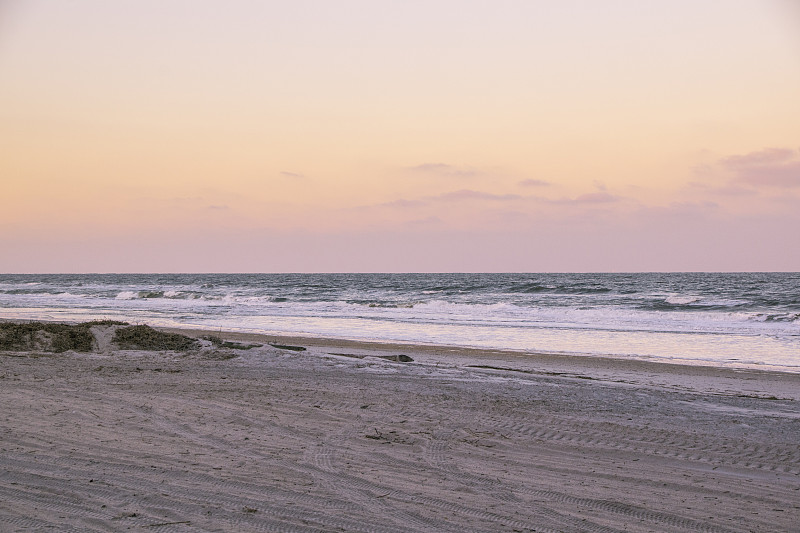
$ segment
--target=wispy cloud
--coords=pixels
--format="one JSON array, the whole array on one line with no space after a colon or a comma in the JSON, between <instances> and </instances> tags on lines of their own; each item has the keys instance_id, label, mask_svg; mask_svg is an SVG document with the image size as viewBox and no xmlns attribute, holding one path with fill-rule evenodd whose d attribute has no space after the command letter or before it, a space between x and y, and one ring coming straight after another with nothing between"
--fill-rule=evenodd
<instances>
[{"instance_id":1,"label":"wispy cloud","mask_svg":"<svg viewBox=\"0 0 800 533\"><path fill-rule=\"evenodd\" d=\"M477 200L504 201L516 200L522 198L520 195L512 194L496 194L466 189L465 189L464 189L441 194L437 196L433 197L433 199L443 201L454 201Z\"/></svg>"},{"instance_id":2,"label":"wispy cloud","mask_svg":"<svg viewBox=\"0 0 800 533\"><path fill-rule=\"evenodd\" d=\"M285 177L292 178L305 178L306 176L302 174L293 172L285 171L281 171L280 174L281 175Z\"/></svg>"},{"instance_id":3,"label":"wispy cloud","mask_svg":"<svg viewBox=\"0 0 800 533\"><path fill-rule=\"evenodd\" d=\"M732 184L717 187L698 182L691 182L687 185L690 190L699 191L716 196L739 197L756 196L760 193L753 188Z\"/></svg>"},{"instance_id":4,"label":"wispy cloud","mask_svg":"<svg viewBox=\"0 0 800 533\"><path fill-rule=\"evenodd\" d=\"M527 179L519 182L518 181L518 185L524 187L548 187L552 185L552 183L543 180L533 179Z\"/></svg>"},{"instance_id":5,"label":"wispy cloud","mask_svg":"<svg viewBox=\"0 0 800 533\"><path fill-rule=\"evenodd\" d=\"M616 196L604 191L599 191L601 192L588 193L580 195L573 200L574 203L592 204L603 203L611 203L619 201L620 197Z\"/></svg>"},{"instance_id":6,"label":"wispy cloud","mask_svg":"<svg viewBox=\"0 0 800 533\"><path fill-rule=\"evenodd\" d=\"M669 208L671 211L680 213L704 211L710 209L716 209L720 206L715 202L711 201L697 202L691 202L686 201L682 202L674 202L670 203Z\"/></svg>"},{"instance_id":7,"label":"wispy cloud","mask_svg":"<svg viewBox=\"0 0 800 533\"><path fill-rule=\"evenodd\" d=\"M791 149L781 148L768 148L762 150L743 155L736 155L728 157L722 160L723 164L731 168L747 168L764 165L771 165L788 161L795 157L795 151Z\"/></svg>"},{"instance_id":8,"label":"wispy cloud","mask_svg":"<svg viewBox=\"0 0 800 533\"><path fill-rule=\"evenodd\" d=\"M406 168L409 172L420 173L449 177L472 177L484 174L482 172L472 168L440 163L426 163Z\"/></svg>"},{"instance_id":9,"label":"wispy cloud","mask_svg":"<svg viewBox=\"0 0 800 533\"><path fill-rule=\"evenodd\" d=\"M427 205L427 202L417 200L397 199L397 200L386 202L378 205L382 207L407 208L412 208L421 207Z\"/></svg>"},{"instance_id":10,"label":"wispy cloud","mask_svg":"<svg viewBox=\"0 0 800 533\"><path fill-rule=\"evenodd\" d=\"M500 194L470 189L461 189L419 199L399 199L374 205L373 207L385 207L403 209L409 209L429 206L433 203L450 203L473 202L505 203L515 201L527 201L541 204L560 205L597 205L610 204L622 201L624 198L605 191L599 191L582 194L575 197L565 197L554 199L538 196L511 194Z\"/></svg>"},{"instance_id":11,"label":"wispy cloud","mask_svg":"<svg viewBox=\"0 0 800 533\"><path fill-rule=\"evenodd\" d=\"M604 191L600 191L598 192L588 193L582 194L574 198L565 198L549 201L552 203L576 205L606 204L619 202L622 198Z\"/></svg>"},{"instance_id":12,"label":"wispy cloud","mask_svg":"<svg viewBox=\"0 0 800 533\"><path fill-rule=\"evenodd\" d=\"M769 148L742 155L736 155L725 158L720 161L721 166L733 174L733 182L742 183L758 187L772 187L787 188L800 187L800 150L795 150L783 148Z\"/></svg>"}]
</instances>

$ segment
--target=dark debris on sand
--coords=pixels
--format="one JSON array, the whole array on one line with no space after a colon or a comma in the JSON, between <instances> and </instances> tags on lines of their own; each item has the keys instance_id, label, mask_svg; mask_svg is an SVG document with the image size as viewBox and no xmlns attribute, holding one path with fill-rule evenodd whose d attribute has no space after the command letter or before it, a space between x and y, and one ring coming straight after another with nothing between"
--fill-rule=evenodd
<instances>
[{"instance_id":1,"label":"dark debris on sand","mask_svg":"<svg viewBox=\"0 0 800 533\"><path fill-rule=\"evenodd\" d=\"M257 348L262 346L262 344L244 344L236 342L223 340L223 339L217 336L213 335L207 335L200 338L210 341L214 346L218 348L222 348L244 350L248 350L253 348Z\"/></svg>"}]
</instances>

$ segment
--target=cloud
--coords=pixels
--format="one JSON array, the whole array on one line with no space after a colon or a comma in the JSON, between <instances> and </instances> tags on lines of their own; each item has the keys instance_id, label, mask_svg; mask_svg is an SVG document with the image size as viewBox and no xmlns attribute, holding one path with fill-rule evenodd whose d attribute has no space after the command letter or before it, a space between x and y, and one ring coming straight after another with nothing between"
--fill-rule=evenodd
<instances>
[{"instance_id":1,"label":"cloud","mask_svg":"<svg viewBox=\"0 0 800 533\"><path fill-rule=\"evenodd\" d=\"M408 170L422 172L445 172L455 167L453 167L450 165L439 163L427 163L411 167L408 167Z\"/></svg>"},{"instance_id":2,"label":"cloud","mask_svg":"<svg viewBox=\"0 0 800 533\"><path fill-rule=\"evenodd\" d=\"M505 201L516 200L522 198L520 195L512 194L507 194L501 195L466 189L463 189L441 194L437 196L433 197L433 199L444 201L484 200L501 201Z\"/></svg>"},{"instance_id":3,"label":"cloud","mask_svg":"<svg viewBox=\"0 0 800 533\"><path fill-rule=\"evenodd\" d=\"M698 202L689 202L686 201L682 202L674 202L670 203L669 208L671 211L680 213L704 211L710 209L716 209L720 206L715 202L710 201Z\"/></svg>"},{"instance_id":4,"label":"cloud","mask_svg":"<svg viewBox=\"0 0 800 533\"><path fill-rule=\"evenodd\" d=\"M573 198L566 198L550 201L553 203L577 205L596 204L605 204L617 202L622 198L601 190L600 192L586 193Z\"/></svg>"},{"instance_id":5,"label":"cloud","mask_svg":"<svg viewBox=\"0 0 800 533\"><path fill-rule=\"evenodd\" d=\"M406 168L406 170L417 173L431 174L448 177L474 177L482 174L483 173L473 169L462 167L441 163L426 163L424 164L418 165Z\"/></svg>"},{"instance_id":6,"label":"cloud","mask_svg":"<svg viewBox=\"0 0 800 533\"><path fill-rule=\"evenodd\" d=\"M697 190L717 196L739 197L752 196L756 196L759 194L757 190L752 188L731 184L719 187L714 187L698 182L689 182L688 187L692 190Z\"/></svg>"},{"instance_id":7,"label":"cloud","mask_svg":"<svg viewBox=\"0 0 800 533\"><path fill-rule=\"evenodd\" d=\"M552 185L551 183L543 180L533 179L527 179L522 181L518 182L518 185L524 187L548 187Z\"/></svg>"},{"instance_id":8,"label":"cloud","mask_svg":"<svg viewBox=\"0 0 800 533\"><path fill-rule=\"evenodd\" d=\"M648 220L687 220L691 218L704 218L719 212L720 207L716 202L710 201L674 201L665 206L643 206L638 210L639 220L641 222Z\"/></svg>"},{"instance_id":9,"label":"cloud","mask_svg":"<svg viewBox=\"0 0 800 533\"><path fill-rule=\"evenodd\" d=\"M419 207L427 205L427 203L420 200L415 200L399 199L396 200L379 204L379 206L384 207L408 208L412 208Z\"/></svg>"},{"instance_id":10,"label":"cloud","mask_svg":"<svg viewBox=\"0 0 800 533\"><path fill-rule=\"evenodd\" d=\"M734 174L733 182L742 183L758 187L772 187L787 188L800 187L800 150L795 150L783 148L768 148L763 150L743 155L736 155L725 158L720 161L721 166Z\"/></svg>"},{"instance_id":11,"label":"cloud","mask_svg":"<svg viewBox=\"0 0 800 533\"><path fill-rule=\"evenodd\" d=\"M749 153L744 155L737 155L731 156L722 160L723 165L733 169L740 168L746 168L764 165L772 165L790 160L795 157L795 151L790 149L780 148L768 148L763 150Z\"/></svg>"},{"instance_id":12,"label":"cloud","mask_svg":"<svg viewBox=\"0 0 800 533\"><path fill-rule=\"evenodd\" d=\"M305 178L306 176L302 174L291 172L285 171L281 171L280 174L285 177L294 178Z\"/></svg>"}]
</instances>

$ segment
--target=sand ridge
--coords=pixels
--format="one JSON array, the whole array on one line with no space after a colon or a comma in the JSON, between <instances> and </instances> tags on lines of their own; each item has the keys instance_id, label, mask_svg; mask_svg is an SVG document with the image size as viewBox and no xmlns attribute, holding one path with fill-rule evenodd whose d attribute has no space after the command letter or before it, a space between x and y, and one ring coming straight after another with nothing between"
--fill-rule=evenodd
<instances>
[{"instance_id":1,"label":"sand ridge","mask_svg":"<svg viewBox=\"0 0 800 533\"><path fill-rule=\"evenodd\" d=\"M269 347L232 351L236 357L227 360L210 347L188 353L103 350L99 353L36 354L4 352L0 358L0 531L117 531L122 530L167 531L791 531L800 520L800 422L797 405L800 376L765 372L738 372L651 365L607 364L573 357L525 361L512 355L402 347L414 362L392 362L379 356L402 353L393 345L357 345L318 339L302 353ZM355 352L359 358L329 354ZM287 345L302 339L281 339Z\"/></svg>"}]
</instances>

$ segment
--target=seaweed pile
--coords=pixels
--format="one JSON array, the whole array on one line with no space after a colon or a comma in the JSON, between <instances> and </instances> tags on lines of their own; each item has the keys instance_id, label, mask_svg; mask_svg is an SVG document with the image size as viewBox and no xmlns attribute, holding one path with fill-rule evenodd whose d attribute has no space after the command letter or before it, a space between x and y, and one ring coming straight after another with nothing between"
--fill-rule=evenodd
<instances>
[{"instance_id":1,"label":"seaweed pile","mask_svg":"<svg viewBox=\"0 0 800 533\"><path fill-rule=\"evenodd\" d=\"M198 340L180 334L172 333L167 333L156 330L146 325L138 325L117 329L111 342L115 343L122 349L129 350L166 351L186 351L199 348L200 344Z\"/></svg>"},{"instance_id":2,"label":"seaweed pile","mask_svg":"<svg viewBox=\"0 0 800 533\"><path fill-rule=\"evenodd\" d=\"M9 351L38 351L60 353L67 351L89 352L94 350L96 343L91 330L92 326L114 326L127 325L127 323L109 320L100 320L71 325L67 324L35 322L23 323L4 322L0 324L0 350Z\"/></svg>"},{"instance_id":3,"label":"seaweed pile","mask_svg":"<svg viewBox=\"0 0 800 533\"><path fill-rule=\"evenodd\" d=\"M21 352L27 351L38 352L63 353L67 351L90 352L98 350L98 343L91 329L96 326L115 328L111 342L124 350L173 351L186 351L200 348L201 344L197 339L174 333L167 333L156 330L146 325L137 325L131 326L125 322L110 320L98 320L75 324L36 322L19 323L9 322L0 322L0 351Z\"/></svg>"}]
</instances>

